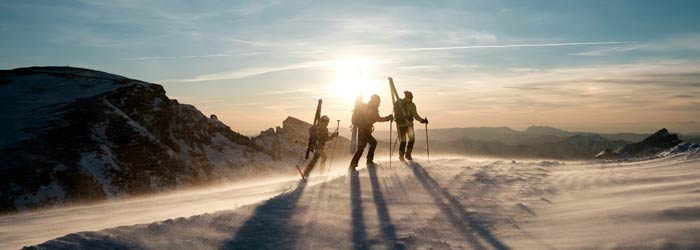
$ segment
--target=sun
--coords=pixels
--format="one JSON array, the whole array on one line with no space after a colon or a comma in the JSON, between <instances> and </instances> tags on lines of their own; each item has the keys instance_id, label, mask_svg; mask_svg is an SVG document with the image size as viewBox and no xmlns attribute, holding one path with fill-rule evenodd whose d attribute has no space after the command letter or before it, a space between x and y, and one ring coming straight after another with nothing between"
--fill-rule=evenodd
<instances>
[{"instance_id":1,"label":"sun","mask_svg":"<svg viewBox=\"0 0 700 250\"><path fill-rule=\"evenodd\" d=\"M377 94L379 89L380 83L375 78L375 68L377 64L376 61L365 58L353 57L355 58L350 58L335 60L334 62L337 72L335 81L330 90L336 95L347 101L353 101L357 95L361 93L364 101L367 101L372 94Z\"/></svg>"}]
</instances>

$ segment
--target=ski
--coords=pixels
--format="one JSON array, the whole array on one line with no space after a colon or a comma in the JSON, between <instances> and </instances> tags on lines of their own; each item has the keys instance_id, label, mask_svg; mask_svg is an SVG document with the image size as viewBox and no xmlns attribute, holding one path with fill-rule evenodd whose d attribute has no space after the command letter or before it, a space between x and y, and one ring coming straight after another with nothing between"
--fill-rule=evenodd
<instances>
[{"instance_id":1,"label":"ski","mask_svg":"<svg viewBox=\"0 0 700 250\"><path fill-rule=\"evenodd\" d=\"M394 119L396 125L397 135L397 139L398 140L394 141L394 145L392 145L391 140L393 136L391 132L392 127L390 127L390 145L389 143L390 149L390 165L391 163L391 159L393 156L393 151L395 148L395 143L399 141L400 129L399 129L401 125L407 125L404 123L409 122L406 120L405 109L403 103L397 91L392 77L388 77L390 88L392 100Z\"/></svg>"},{"instance_id":2,"label":"ski","mask_svg":"<svg viewBox=\"0 0 700 250\"><path fill-rule=\"evenodd\" d=\"M307 183L306 177L304 176L302 171L299 167L299 165L295 165L295 166L302 178L305 184L306 183Z\"/></svg>"},{"instance_id":3,"label":"ski","mask_svg":"<svg viewBox=\"0 0 700 250\"><path fill-rule=\"evenodd\" d=\"M388 77L391 92L393 109L394 113L397 132L400 125L404 125L405 121L405 110L401 101L400 97L397 91L392 77Z\"/></svg>"},{"instance_id":4,"label":"ski","mask_svg":"<svg viewBox=\"0 0 700 250\"><path fill-rule=\"evenodd\" d=\"M322 100L323 99L319 99L318 101L314 119L312 127L316 126L320 117L321 112ZM315 141L312 141L311 134L310 136L306 152L305 156L305 160L309 158L309 155L313 148L315 143Z\"/></svg>"},{"instance_id":5,"label":"ski","mask_svg":"<svg viewBox=\"0 0 700 250\"><path fill-rule=\"evenodd\" d=\"M356 153L355 152L357 145L358 128L357 127L353 125L351 128L352 132L351 133L351 141L349 149L350 154ZM360 107L362 104L362 95L361 93L357 95L353 112L357 111Z\"/></svg>"}]
</instances>

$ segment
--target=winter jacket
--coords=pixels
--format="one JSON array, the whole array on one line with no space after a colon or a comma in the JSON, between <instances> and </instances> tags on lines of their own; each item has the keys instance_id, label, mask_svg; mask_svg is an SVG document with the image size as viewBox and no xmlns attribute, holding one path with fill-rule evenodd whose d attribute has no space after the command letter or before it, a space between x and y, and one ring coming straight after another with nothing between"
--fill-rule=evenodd
<instances>
[{"instance_id":1,"label":"winter jacket","mask_svg":"<svg viewBox=\"0 0 700 250\"><path fill-rule=\"evenodd\" d=\"M403 98L405 99L401 99L402 105L403 105L405 117L406 121L401 123L397 122L399 127L402 127L413 126L413 123L414 119L420 121L421 121L425 120L418 115L416 106L411 100L407 99Z\"/></svg>"},{"instance_id":2,"label":"winter jacket","mask_svg":"<svg viewBox=\"0 0 700 250\"><path fill-rule=\"evenodd\" d=\"M316 133L317 136L315 148L317 150L323 150L324 147L326 142L337 136L337 134L333 133L329 133L328 128L322 126L318 126Z\"/></svg>"},{"instance_id":3,"label":"winter jacket","mask_svg":"<svg viewBox=\"0 0 700 250\"><path fill-rule=\"evenodd\" d=\"M379 114L378 110L378 106L373 107L368 105L367 104L364 108L366 109L364 113L363 122L364 123L360 125L360 128L371 129L374 123L378 122L382 122L391 121L390 116L381 117Z\"/></svg>"}]
</instances>

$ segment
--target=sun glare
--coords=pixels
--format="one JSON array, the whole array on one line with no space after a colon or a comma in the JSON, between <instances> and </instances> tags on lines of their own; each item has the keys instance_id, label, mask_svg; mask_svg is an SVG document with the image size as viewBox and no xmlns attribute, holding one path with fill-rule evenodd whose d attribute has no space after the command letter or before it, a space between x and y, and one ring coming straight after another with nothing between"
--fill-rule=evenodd
<instances>
[{"instance_id":1,"label":"sun glare","mask_svg":"<svg viewBox=\"0 0 700 250\"><path fill-rule=\"evenodd\" d=\"M354 100L358 93L362 93L364 101L367 101L372 94L376 94L378 92L380 84L374 77L374 67L377 63L369 59L359 58L349 58L335 61L337 76L331 90L336 95L347 101Z\"/></svg>"}]
</instances>

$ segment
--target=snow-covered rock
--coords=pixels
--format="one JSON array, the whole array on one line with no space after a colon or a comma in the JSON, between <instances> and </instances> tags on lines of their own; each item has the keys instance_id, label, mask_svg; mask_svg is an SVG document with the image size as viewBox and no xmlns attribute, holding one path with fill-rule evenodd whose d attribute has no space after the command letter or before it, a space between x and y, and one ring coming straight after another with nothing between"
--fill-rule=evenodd
<instances>
[{"instance_id":1,"label":"snow-covered rock","mask_svg":"<svg viewBox=\"0 0 700 250\"><path fill-rule=\"evenodd\" d=\"M283 122L282 127L270 128L264 131L258 136L253 138L254 142L268 152L269 152L277 159L289 162L300 161L306 151L308 143L309 131L311 124L294 117L289 116ZM335 157L342 157L340 152L348 152L345 150L340 150L349 148L350 141L342 136L337 139L333 139L326 144L327 155L332 154L332 147L335 146L338 153ZM329 132L333 132L335 128L329 128Z\"/></svg>"},{"instance_id":2,"label":"snow-covered rock","mask_svg":"<svg viewBox=\"0 0 700 250\"><path fill-rule=\"evenodd\" d=\"M661 158L666 157L682 154L684 154L687 159L691 159L700 158L700 144L694 143L683 142L674 147L673 147L658 154L657 156Z\"/></svg>"},{"instance_id":3,"label":"snow-covered rock","mask_svg":"<svg viewBox=\"0 0 700 250\"><path fill-rule=\"evenodd\" d=\"M662 153L682 143L676 134L671 134L667 129L663 128L639 142L627 145L619 148L615 150L607 149L596 155L596 158L601 159L644 159L656 157Z\"/></svg>"}]
</instances>

